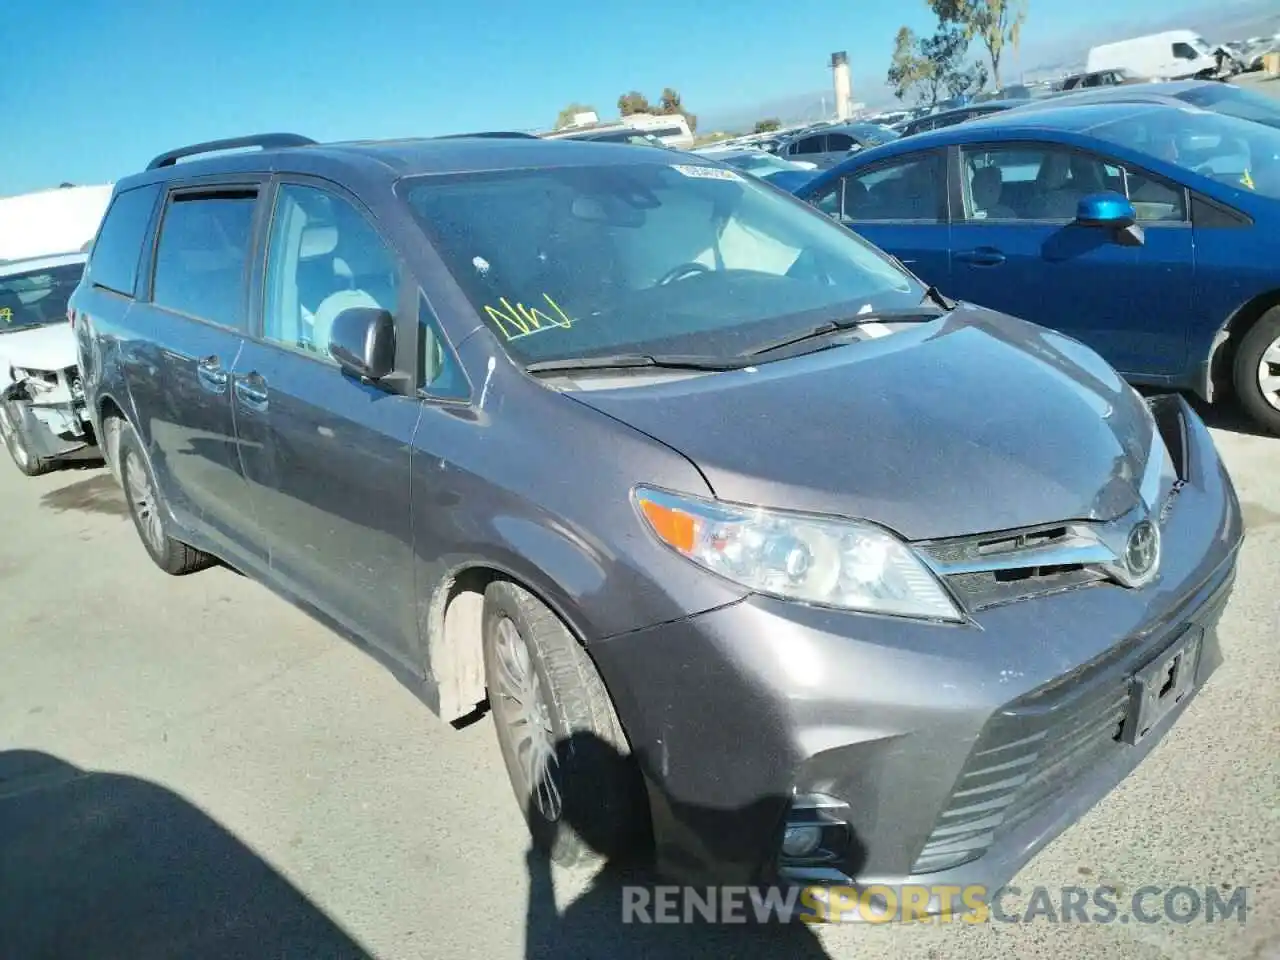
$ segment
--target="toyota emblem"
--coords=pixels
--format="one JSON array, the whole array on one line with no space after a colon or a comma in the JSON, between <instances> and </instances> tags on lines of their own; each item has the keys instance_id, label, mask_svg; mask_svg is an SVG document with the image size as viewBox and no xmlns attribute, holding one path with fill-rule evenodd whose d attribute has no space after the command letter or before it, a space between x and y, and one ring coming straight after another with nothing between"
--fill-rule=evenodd
<instances>
[{"instance_id":1,"label":"toyota emblem","mask_svg":"<svg viewBox=\"0 0 1280 960\"><path fill-rule=\"evenodd\" d=\"M1159 530L1151 521L1144 519L1136 524L1130 532L1124 554L1124 561L1130 575L1135 581L1144 582L1154 574L1159 564L1161 547Z\"/></svg>"}]
</instances>

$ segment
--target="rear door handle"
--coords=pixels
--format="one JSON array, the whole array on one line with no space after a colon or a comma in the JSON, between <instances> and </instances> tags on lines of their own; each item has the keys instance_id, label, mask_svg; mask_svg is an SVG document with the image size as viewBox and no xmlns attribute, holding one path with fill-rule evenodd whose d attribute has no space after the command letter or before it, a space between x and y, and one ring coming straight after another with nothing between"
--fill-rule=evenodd
<instances>
[{"instance_id":1,"label":"rear door handle","mask_svg":"<svg viewBox=\"0 0 1280 960\"><path fill-rule=\"evenodd\" d=\"M235 390L237 398L244 406L257 411L264 411L267 407L269 396L267 381L260 375L254 371L241 377L236 377Z\"/></svg>"},{"instance_id":2,"label":"rear door handle","mask_svg":"<svg viewBox=\"0 0 1280 960\"><path fill-rule=\"evenodd\" d=\"M219 392L225 389L228 379L228 375L221 365L220 358L215 355L197 360L197 376L202 383L209 388Z\"/></svg>"},{"instance_id":3,"label":"rear door handle","mask_svg":"<svg viewBox=\"0 0 1280 960\"><path fill-rule=\"evenodd\" d=\"M980 248L975 250L960 252L954 255L956 260L978 266L996 266L1004 263L1006 259L1005 255L995 248Z\"/></svg>"}]
</instances>

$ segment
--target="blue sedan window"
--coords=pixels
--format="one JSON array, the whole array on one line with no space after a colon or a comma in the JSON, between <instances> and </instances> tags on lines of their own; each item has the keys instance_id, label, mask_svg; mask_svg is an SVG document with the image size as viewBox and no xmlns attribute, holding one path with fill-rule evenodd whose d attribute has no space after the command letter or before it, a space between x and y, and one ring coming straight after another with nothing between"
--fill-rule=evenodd
<instances>
[{"instance_id":1,"label":"blue sedan window","mask_svg":"<svg viewBox=\"0 0 1280 960\"><path fill-rule=\"evenodd\" d=\"M1092 135L1153 156L1184 169L1221 182L1275 199L1280 199L1280 129L1194 108L1149 110L1096 126L1089 131Z\"/></svg>"}]
</instances>

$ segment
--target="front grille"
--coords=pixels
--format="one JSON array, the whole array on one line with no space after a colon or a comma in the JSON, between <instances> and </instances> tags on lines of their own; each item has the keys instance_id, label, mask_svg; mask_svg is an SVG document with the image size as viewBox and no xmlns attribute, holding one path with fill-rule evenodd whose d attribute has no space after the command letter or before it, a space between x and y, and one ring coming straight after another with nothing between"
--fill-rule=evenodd
<instances>
[{"instance_id":1,"label":"front grille","mask_svg":"<svg viewBox=\"0 0 1280 960\"><path fill-rule=\"evenodd\" d=\"M1186 625L1184 624L1157 637L1119 643L1092 661L1010 703L991 718L975 743L944 807L913 866L913 873L931 873L977 859L1006 832L1047 807L1071 788L1078 776L1106 759L1112 751L1130 749L1118 742L1127 710L1130 675ZM1209 629L1216 625L1232 586L1229 579L1194 613L1193 622Z\"/></svg>"},{"instance_id":2,"label":"front grille","mask_svg":"<svg viewBox=\"0 0 1280 960\"><path fill-rule=\"evenodd\" d=\"M975 612L995 606L1052 594L1109 580L1102 572L1081 563L1029 564L1022 558L1032 551L1047 552L1072 544L1072 529L1064 525L1052 526L923 543L918 548L945 579L948 585L966 609ZM965 570L966 566L985 566L990 568ZM947 572L954 569L965 572Z\"/></svg>"}]
</instances>

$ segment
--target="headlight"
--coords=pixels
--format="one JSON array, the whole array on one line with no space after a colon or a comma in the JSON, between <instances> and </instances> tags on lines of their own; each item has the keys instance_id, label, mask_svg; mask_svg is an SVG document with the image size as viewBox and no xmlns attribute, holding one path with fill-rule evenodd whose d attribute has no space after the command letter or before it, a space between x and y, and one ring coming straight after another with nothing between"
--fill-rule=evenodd
<instances>
[{"instance_id":1,"label":"headlight","mask_svg":"<svg viewBox=\"0 0 1280 960\"><path fill-rule=\"evenodd\" d=\"M964 618L941 583L909 547L887 531L868 523L722 503L641 487L634 492L640 512L659 539L690 560L755 592L797 601L872 613L958 622Z\"/></svg>"}]
</instances>

